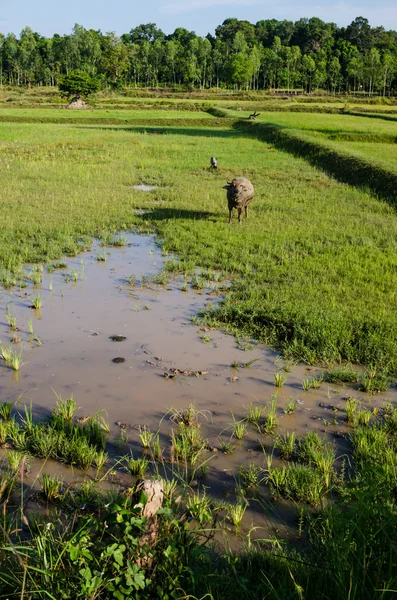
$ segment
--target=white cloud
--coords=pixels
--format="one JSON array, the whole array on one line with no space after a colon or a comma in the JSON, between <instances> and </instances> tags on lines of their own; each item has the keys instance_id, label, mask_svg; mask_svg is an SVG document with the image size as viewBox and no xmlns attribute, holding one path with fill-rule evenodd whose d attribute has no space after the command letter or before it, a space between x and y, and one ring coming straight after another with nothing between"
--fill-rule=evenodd
<instances>
[{"instance_id":1,"label":"white cloud","mask_svg":"<svg viewBox=\"0 0 397 600\"><path fill-rule=\"evenodd\" d=\"M165 12L171 14L177 14L205 8L210 8L222 6L228 7L231 6L251 6L257 4L257 0L187 0L184 2L178 2L164 5L161 10L161 12Z\"/></svg>"}]
</instances>

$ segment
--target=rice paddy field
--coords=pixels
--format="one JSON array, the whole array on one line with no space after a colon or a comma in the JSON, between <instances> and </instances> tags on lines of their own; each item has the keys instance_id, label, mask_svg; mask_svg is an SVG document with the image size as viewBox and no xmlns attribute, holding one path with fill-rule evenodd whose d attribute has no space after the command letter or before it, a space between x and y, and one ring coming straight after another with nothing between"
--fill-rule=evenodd
<instances>
[{"instance_id":1,"label":"rice paddy field","mask_svg":"<svg viewBox=\"0 0 397 600\"><path fill-rule=\"evenodd\" d=\"M0 240L0 385L1 501L3 505L0 598L227 598L231 588L235 598L391 598L397 584L396 510L397 410L395 383L397 372L397 275L396 156L397 122L385 118L394 106L373 106L371 115L313 113L313 102L295 102L303 112L265 109L275 99L100 98L101 106L81 112L49 107L56 95L35 109L28 93L18 107L0 96L1 217ZM156 545L148 540L141 508L148 499L137 498L134 485L146 472L163 479L165 496ZM248 219L229 225L224 185L237 175L249 178L256 188ZM124 333L119 357L110 356L115 334ZM247 118L255 106L262 112L255 122ZM140 558L132 560L128 547L136 547ZM217 157L219 169L210 169L210 156ZM320 107L339 108L331 98ZM66 589L65 568L71 573Z\"/></svg>"}]
</instances>

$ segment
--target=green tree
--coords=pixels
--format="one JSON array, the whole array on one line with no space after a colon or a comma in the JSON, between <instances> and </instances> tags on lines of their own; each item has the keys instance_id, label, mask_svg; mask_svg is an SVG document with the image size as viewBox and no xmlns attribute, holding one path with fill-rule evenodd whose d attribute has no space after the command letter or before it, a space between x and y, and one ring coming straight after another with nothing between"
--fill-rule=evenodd
<instances>
[{"instance_id":1,"label":"green tree","mask_svg":"<svg viewBox=\"0 0 397 600\"><path fill-rule=\"evenodd\" d=\"M82 97L86 98L97 91L100 86L99 82L84 72L79 70L74 70L69 75L65 75L59 82L59 89L62 95L68 97L74 97L78 99Z\"/></svg>"},{"instance_id":2,"label":"green tree","mask_svg":"<svg viewBox=\"0 0 397 600\"><path fill-rule=\"evenodd\" d=\"M108 32L102 39L102 54L101 67L102 71L108 80L116 88L125 73L128 72L129 64L127 47L115 33L116 32Z\"/></svg>"},{"instance_id":3,"label":"green tree","mask_svg":"<svg viewBox=\"0 0 397 600\"><path fill-rule=\"evenodd\" d=\"M381 63L379 51L375 48L372 48L368 53L365 58L365 72L367 77L368 83L368 90L370 95L373 95L374 90L378 83L380 72L380 63Z\"/></svg>"},{"instance_id":4,"label":"green tree","mask_svg":"<svg viewBox=\"0 0 397 600\"><path fill-rule=\"evenodd\" d=\"M335 95L336 89L340 82L340 78L341 66L338 57L334 56L330 61L328 65L328 74L329 84L331 90Z\"/></svg>"}]
</instances>

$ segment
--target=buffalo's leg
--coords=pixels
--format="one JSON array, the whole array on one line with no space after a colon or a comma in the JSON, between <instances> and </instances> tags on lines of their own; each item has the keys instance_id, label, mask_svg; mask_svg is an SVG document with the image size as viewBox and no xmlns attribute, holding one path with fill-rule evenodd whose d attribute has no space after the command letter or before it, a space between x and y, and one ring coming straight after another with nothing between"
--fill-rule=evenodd
<instances>
[{"instance_id":1,"label":"buffalo's leg","mask_svg":"<svg viewBox=\"0 0 397 600\"><path fill-rule=\"evenodd\" d=\"M246 205L245 208L245 217L248 218L248 205Z\"/></svg>"},{"instance_id":2,"label":"buffalo's leg","mask_svg":"<svg viewBox=\"0 0 397 600\"><path fill-rule=\"evenodd\" d=\"M238 220L241 226L242 222L242 208L238 208Z\"/></svg>"},{"instance_id":3,"label":"buffalo's leg","mask_svg":"<svg viewBox=\"0 0 397 600\"><path fill-rule=\"evenodd\" d=\"M232 209L229 209L229 224L233 223L232 222Z\"/></svg>"}]
</instances>

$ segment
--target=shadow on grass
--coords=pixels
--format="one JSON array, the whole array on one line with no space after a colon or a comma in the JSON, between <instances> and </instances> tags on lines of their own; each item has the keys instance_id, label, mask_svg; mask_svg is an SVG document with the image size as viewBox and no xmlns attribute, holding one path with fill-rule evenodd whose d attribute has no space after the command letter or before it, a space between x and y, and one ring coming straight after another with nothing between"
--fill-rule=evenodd
<instances>
[{"instance_id":1,"label":"shadow on grass","mask_svg":"<svg viewBox=\"0 0 397 600\"><path fill-rule=\"evenodd\" d=\"M206 211L190 210L183 209L163 208L155 208L153 209L148 209L146 214L150 216L150 220L157 221L165 221L178 219L187 220L205 220L218 221L220 213L215 213Z\"/></svg>"},{"instance_id":2,"label":"shadow on grass","mask_svg":"<svg viewBox=\"0 0 397 600\"><path fill-rule=\"evenodd\" d=\"M244 137L245 135L244 131L232 128L227 130L228 124L224 124L225 129L220 128L205 128L201 126L194 128L181 125L180 127L173 127L165 126L161 127L141 126L100 126L88 127L90 129L113 131L120 131L134 133L142 133L150 135L183 135L201 137L212 137L229 138ZM77 126L77 128L87 129L87 127Z\"/></svg>"}]
</instances>

